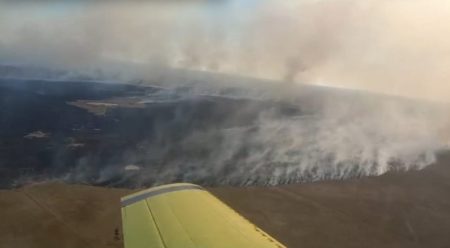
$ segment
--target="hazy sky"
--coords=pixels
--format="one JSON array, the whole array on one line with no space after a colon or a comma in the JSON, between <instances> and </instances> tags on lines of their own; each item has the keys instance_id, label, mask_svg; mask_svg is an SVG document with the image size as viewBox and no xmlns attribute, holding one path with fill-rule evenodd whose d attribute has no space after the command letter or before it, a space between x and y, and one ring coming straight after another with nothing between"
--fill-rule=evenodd
<instances>
[{"instance_id":1,"label":"hazy sky","mask_svg":"<svg viewBox=\"0 0 450 248\"><path fill-rule=\"evenodd\" d=\"M0 62L42 64L53 66L93 67L112 62L134 62L166 65L176 67L233 73L298 82L325 84L448 101L450 97L450 1L441 0L287 0L181 1L166 1L114 3L104 1L62 2L45 1L32 3L28 1L0 2Z\"/></svg>"}]
</instances>

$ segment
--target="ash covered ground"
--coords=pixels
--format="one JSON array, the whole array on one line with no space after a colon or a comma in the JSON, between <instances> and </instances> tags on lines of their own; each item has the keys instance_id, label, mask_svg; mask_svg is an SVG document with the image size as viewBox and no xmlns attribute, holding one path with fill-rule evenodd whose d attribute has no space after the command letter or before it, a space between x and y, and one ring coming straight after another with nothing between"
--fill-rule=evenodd
<instances>
[{"instance_id":1,"label":"ash covered ground","mask_svg":"<svg viewBox=\"0 0 450 248\"><path fill-rule=\"evenodd\" d=\"M435 162L436 154L447 149L446 107L438 104L326 87L280 85L254 89L245 89L222 83L220 87L199 87L193 83L164 87L142 85L142 81L129 84L81 80L41 79L20 79L8 76L0 79L0 186L5 189L36 181L59 180L67 182L133 188L165 183L185 181L207 185L228 185L281 184L328 179L341 179L382 174L392 170L421 169ZM237 80L235 76L223 80Z\"/></svg>"}]
</instances>

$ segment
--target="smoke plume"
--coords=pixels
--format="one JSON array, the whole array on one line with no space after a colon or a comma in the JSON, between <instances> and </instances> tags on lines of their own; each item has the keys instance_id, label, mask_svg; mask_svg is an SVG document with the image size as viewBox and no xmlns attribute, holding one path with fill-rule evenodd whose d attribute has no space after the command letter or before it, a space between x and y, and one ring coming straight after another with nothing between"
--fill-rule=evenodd
<instances>
[{"instance_id":1,"label":"smoke plume","mask_svg":"<svg viewBox=\"0 0 450 248\"><path fill-rule=\"evenodd\" d=\"M228 185L279 184L380 175L390 171L420 170L436 161L438 153L448 149L449 133L448 107L432 103L359 92L352 92L329 89L322 92L317 88L303 89L289 100L276 100L274 96L261 97L257 92L253 98L249 98L252 94L237 98L235 93L230 94L215 92L214 96L196 93L173 93L165 97L160 93L147 100L156 106L165 102L178 103L173 111L177 114L156 126L152 123L155 138L145 139L138 144L139 149L129 149L120 157L108 164L117 164L92 172L87 163L68 175L68 180L81 181L95 177L95 183L113 182L119 184L138 186L184 181L213 185L222 184Z\"/></svg>"}]
</instances>

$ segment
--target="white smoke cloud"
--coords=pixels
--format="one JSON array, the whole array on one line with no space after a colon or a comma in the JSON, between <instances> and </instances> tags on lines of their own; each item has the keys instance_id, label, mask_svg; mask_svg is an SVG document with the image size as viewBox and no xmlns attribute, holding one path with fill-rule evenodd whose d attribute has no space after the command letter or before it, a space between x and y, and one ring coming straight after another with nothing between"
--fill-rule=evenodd
<instances>
[{"instance_id":1,"label":"white smoke cloud","mask_svg":"<svg viewBox=\"0 0 450 248\"><path fill-rule=\"evenodd\" d=\"M376 176L393 171L421 170L435 162L440 152L448 150L449 132L448 106L433 104L364 93L331 90L324 93L306 92L303 88L300 98L273 102L271 98L260 100L252 98L251 102L243 103L240 108L233 108L227 115L227 120L238 124L226 125L208 124L208 118L203 121L204 128L198 129L193 128L171 140L167 138L166 134L177 132L181 123L191 123L197 121L194 116L185 113L163 123L155 132L157 136L138 145L142 149L126 151L125 155L127 163L137 163L140 169L139 173L130 172L124 174L122 166L108 166L100 170L96 183L109 182L120 178L122 183L140 186L180 181L185 181L206 184L246 185L263 184L271 185L332 179L344 179L365 176ZM84 180L84 174L93 179L92 167L86 167L84 161L76 171L67 177L73 180ZM184 95L180 103L190 98L198 100L199 95ZM256 118L247 118L257 111ZM280 107L286 103L289 110ZM260 104L268 107L259 108ZM289 114L291 108L296 110ZM160 99L161 92L156 97Z\"/></svg>"}]
</instances>

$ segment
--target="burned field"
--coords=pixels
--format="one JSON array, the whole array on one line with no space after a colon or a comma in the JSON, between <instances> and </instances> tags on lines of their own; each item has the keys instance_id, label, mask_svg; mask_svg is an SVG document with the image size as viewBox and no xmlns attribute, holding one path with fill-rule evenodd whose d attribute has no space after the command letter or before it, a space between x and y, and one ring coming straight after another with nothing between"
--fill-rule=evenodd
<instances>
[{"instance_id":1,"label":"burned field","mask_svg":"<svg viewBox=\"0 0 450 248\"><path fill-rule=\"evenodd\" d=\"M300 111L291 106L261 101L241 99L233 99L216 96L195 96L184 94L185 89L167 91L160 88L119 84L109 84L94 82L62 82L54 81L1 79L0 84L0 143L0 153L1 187L6 188L37 180L61 179L70 182L132 187L156 183L151 177L136 181L136 171L128 168L148 169L155 175L163 164L175 160L194 158L202 159L204 146L185 148L181 142L197 131L221 129L252 125L262 111L268 108L274 109L287 115L296 114ZM179 175L173 175L170 180L182 180L184 172L180 170ZM235 118L235 109L241 109L239 118ZM213 178L205 179L213 182Z\"/></svg>"}]
</instances>

